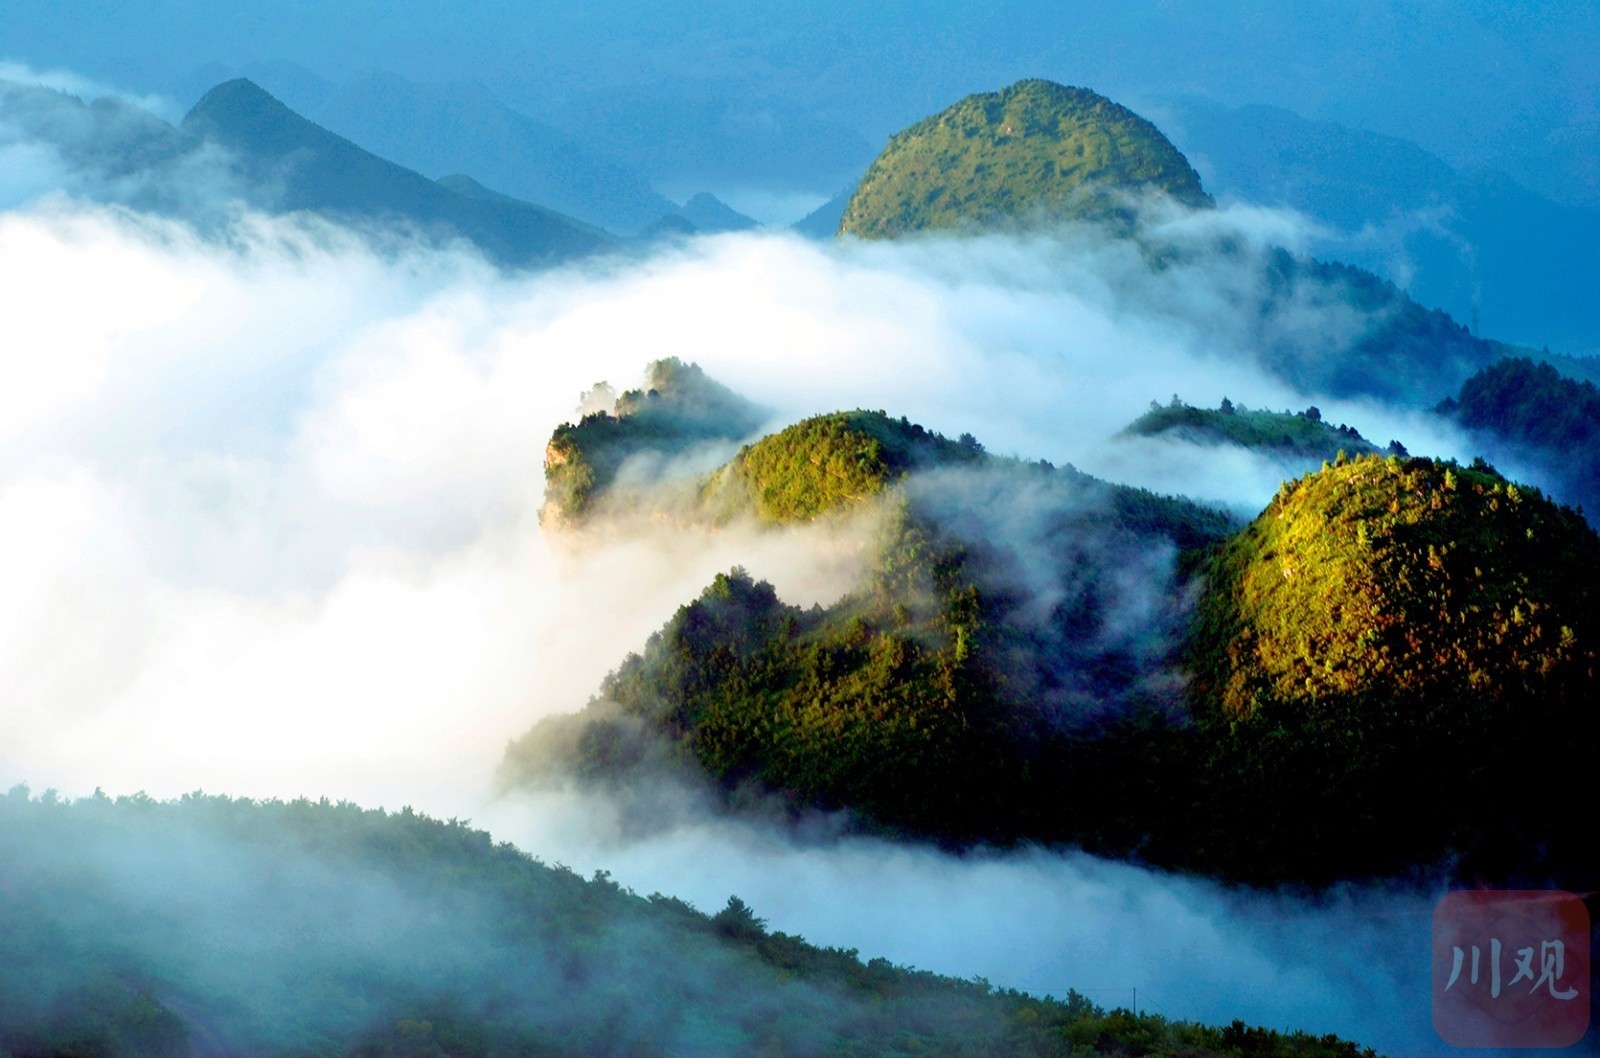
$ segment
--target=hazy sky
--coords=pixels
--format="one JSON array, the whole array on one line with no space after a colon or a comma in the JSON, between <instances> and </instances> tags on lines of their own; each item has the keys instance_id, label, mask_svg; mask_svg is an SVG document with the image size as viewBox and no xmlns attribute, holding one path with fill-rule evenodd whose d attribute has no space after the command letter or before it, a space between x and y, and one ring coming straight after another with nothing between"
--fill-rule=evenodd
<instances>
[{"instance_id":1,"label":"hazy sky","mask_svg":"<svg viewBox=\"0 0 1600 1058\"><path fill-rule=\"evenodd\" d=\"M1234 104L1263 102L1413 140L1457 164L1498 166L1558 200L1600 202L1600 6L1587 1L1464 3L1439 0L1281 5L1249 0L1198 3L1151 0L1119 5L958 0L749 4L727 2L534 5L492 2L446 4L427 0L197 4L183 0L151 0L107 5L97 0L8 0L0 10L0 56L39 66L62 65L139 90L187 91L197 67L267 60L296 62L336 81L363 70L386 69L420 81L476 80L519 108L552 116L569 98L644 86L667 96L688 91L779 100L848 124L872 142L961 96L1033 74L1091 87L1129 102L1172 92L1198 93Z\"/></svg>"}]
</instances>

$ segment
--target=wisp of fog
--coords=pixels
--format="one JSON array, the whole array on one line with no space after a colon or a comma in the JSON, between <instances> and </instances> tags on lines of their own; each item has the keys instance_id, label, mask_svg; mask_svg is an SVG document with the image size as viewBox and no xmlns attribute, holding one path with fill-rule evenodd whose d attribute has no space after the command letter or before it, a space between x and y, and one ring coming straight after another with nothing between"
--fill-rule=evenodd
<instances>
[{"instance_id":1,"label":"wisp of fog","mask_svg":"<svg viewBox=\"0 0 1600 1058\"><path fill-rule=\"evenodd\" d=\"M1467 456L1462 440L1419 413L1295 391L1252 360L1236 293L1251 269L1202 258L1156 268L1134 248L1091 232L819 246L785 234L723 235L531 274L499 272L468 253L369 244L318 219L235 214L222 233L55 194L0 212L0 441L0 784L171 797L198 788L240 796L325 796L475 819L536 854L714 907L735 891L780 929L944 972L1056 993L1075 986L1103 1004L1145 1006L1167 1014L1339 1032L1406 1055L1427 1051L1424 897L1354 890L1318 900L1249 895L1066 852L1034 850L953 855L859 838L800 837L706 816L640 840L611 830L604 800L553 794L493 801L490 784L503 747L540 717L581 707L604 675L719 572L741 564L794 604L830 603L852 587L865 539L846 530L644 529L553 541L538 526L545 441L595 382L637 386L647 362L675 355L773 411L773 427L835 409L880 408L951 436L970 431L990 449L1255 512L1270 498L1286 470L1265 457L1113 436L1155 399L1299 409L1315 398L1326 416L1429 455ZM1246 247L1295 242L1294 217L1242 208L1168 221L1172 240L1229 237Z\"/></svg>"}]
</instances>

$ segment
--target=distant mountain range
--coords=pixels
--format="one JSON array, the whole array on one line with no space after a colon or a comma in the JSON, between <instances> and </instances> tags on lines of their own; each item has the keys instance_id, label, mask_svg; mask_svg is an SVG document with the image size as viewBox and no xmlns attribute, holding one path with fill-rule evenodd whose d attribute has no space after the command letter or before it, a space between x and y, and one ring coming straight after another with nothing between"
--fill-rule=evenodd
<instances>
[{"instance_id":1,"label":"distant mountain range","mask_svg":"<svg viewBox=\"0 0 1600 1058\"><path fill-rule=\"evenodd\" d=\"M1600 211L1558 205L1496 172L1463 172L1408 141L1305 118L1272 106L1229 107L1203 100L1183 99L1167 104L1172 116L1169 132L1200 169L1210 190L1221 197L1297 209L1330 229L1315 244L1317 254L1364 267L1394 281L1420 303L1446 310L1478 331L1523 344L1577 354L1600 352L1600 315L1593 306L1600 287Z\"/></svg>"},{"instance_id":2,"label":"distant mountain range","mask_svg":"<svg viewBox=\"0 0 1600 1058\"><path fill-rule=\"evenodd\" d=\"M521 199L459 171L433 179L375 153L304 117L248 78L236 78L209 89L177 127L132 104L111 97L88 102L58 91L0 81L0 114L15 136L47 146L59 156L65 172L52 175L73 193L207 225L223 221L234 202L269 212L311 212L382 238L405 233L440 244L464 239L497 264L518 267L554 264L619 242L603 226ZM619 167L612 173L623 192L614 196L578 148L562 143L552 162L587 190L589 215L620 216L631 226L648 217L647 237L749 230L760 225L707 192L698 193L680 208ZM527 150L537 148L538 125L508 111L497 111L502 122L484 127ZM449 116L436 99L421 108L445 125ZM474 153L441 148L439 158ZM299 84L297 91L315 96L314 86ZM402 109L393 118L402 125L410 112ZM596 202L611 202L610 209L592 209ZM532 144L518 139L526 132L535 137ZM501 160L518 154L509 145Z\"/></svg>"},{"instance_id":3,"label":"distant mountain range","mask_svg":"<svg viewBox=\"0 0 1600 1058\"><path fill-rule=\"evenodd\" d=\"M463 236L500 263L523 265L560 260L595 250L608 241L602 234L572 218L503 196L466 195L371 153L305 119L248 80L238 79L213 88L194 106L179 128L184 134L228 148L255 187L273 189L277 209L315 211L348 221L408 225L425 235L442 239Z\"/></svg>"},{"instance_id":4,"label":"distant mountain range","mask_svg":"<svg viewBox=\"0 0 1600 1058\"><path fill-rule=\"evenodd\" d=\"M376 153L434 178L464 172L508 195L566 213L616 233L631 236L678 206L655 190L639 171L600 153L550 125L506 107L475 85L421 85L389 73L374 73L337 85L291 63L251 64L238 71L314 121ZM233 73L220 65L197 73L210 85Z\"/></svg>"}]
</instances>

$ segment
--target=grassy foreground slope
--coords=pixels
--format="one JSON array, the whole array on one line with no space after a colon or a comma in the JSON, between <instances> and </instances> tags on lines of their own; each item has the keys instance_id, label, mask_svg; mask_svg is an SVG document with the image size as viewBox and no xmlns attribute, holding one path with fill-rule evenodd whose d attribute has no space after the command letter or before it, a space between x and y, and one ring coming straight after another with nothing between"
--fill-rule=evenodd
<instances>
[{"instance_id":1,"label":"grassy foreground slope","mask_svg":"<svg viewBox=\"0 0 1600 1058\"><path fill-rule=\"evenodd\" d=\"M997 92L975 94L895 135L869 169L846 207L839 233L869 238L895 237L919 231L991 226L1008 221L1102 219L1119 214L1125 205L1117 195L1157 191L1193 207L1211 203L1188 161L1149 121L1092 91L1031 78Z\"/></svg>"},{"instance_id":2,"label":"grassy foreground slope","mask_svg":"<svg viewBox=\"0 0 1600 1058\"><path fill-rule=\"evenodd\" d=\"M773 931L736 897L711 916L667 895L636 896L599 873L591 880L540 862L464 823L320 802L259 802L193 795L176 802L94 796L70 804L17 789L0 799L0 1055L162 1058L207 1055L475 1058L634 1055L1139 1055L1220 1058L1242 1054L1306 1058L1353 1058L1373 1054L1345 1041L1249 1028L1240 1023L1218 1028L1099 1009L1073 991L1059 1002L912 970Z\"/></svg>"}]
</instances>

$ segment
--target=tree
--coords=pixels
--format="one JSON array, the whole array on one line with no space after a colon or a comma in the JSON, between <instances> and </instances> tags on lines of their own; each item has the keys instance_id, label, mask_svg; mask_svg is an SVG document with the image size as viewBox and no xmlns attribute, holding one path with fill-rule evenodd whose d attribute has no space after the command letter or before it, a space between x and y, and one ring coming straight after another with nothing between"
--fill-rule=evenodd
<instances>
[{"instance_id":1,"label":"tree","mask_svg":"<svg viewBox=\"0 0 1600 1058\"><path fill-rule=\"evenodd\" d=\"M766 935L766 919L759 918L747 904L735 895L730 895L726 906L713 917L711 921L716 932L731 939L743 941L755 941Z\"/></svg>"}]
</instances>

